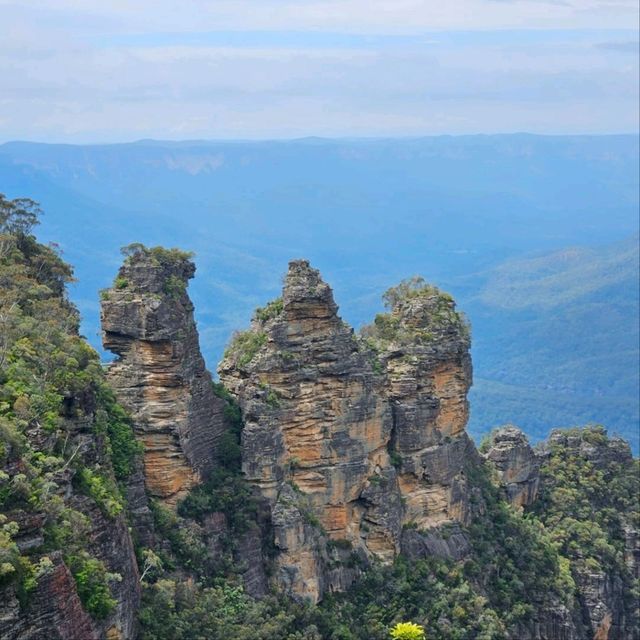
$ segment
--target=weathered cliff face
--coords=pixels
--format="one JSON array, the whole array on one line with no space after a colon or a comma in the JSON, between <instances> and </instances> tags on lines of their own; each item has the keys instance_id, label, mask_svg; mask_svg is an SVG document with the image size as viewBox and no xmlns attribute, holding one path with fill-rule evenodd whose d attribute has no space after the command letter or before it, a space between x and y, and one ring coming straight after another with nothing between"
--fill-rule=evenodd
<instances>
[{"instance_id":1,"label":"weathered cliff face","mask_svg":"<svg viewBox=\"0 0 640 640\"><path fill-rule=\"evenodd\" d=\"M186 292L187 281L194 276L195 267L186 255L175 250L143 249L135 250L121 268L113 288L103 291L101 316L104 347L120 357L109 367L108 378L120 401L133 416L136 435L144 444L144 477L148 492L168 504L173 504L211 471L215 464L216 447L224 429L222 412L224 404L213 394L210 377L200 352L192 305Z\"/></svg>"},{"instance_id":2,"label":"weathered cliff face","mask_svg":"<svg viewBox=\"0 0 640 640\"><path fill-rule=\"evenodd\" d=\"M398 512L389 517L387 512L400 510L395 471L390 464L387 448L392 428L390 409L383 399L381 376L375 373L369 356L361 350L354 334L339 318L331 290L305 261L291 262L281 299L259 313L250 332L238 336L219 368L221 379L242 404L245 423L243 434L243 471L272 504L276 544L279 549L280 581L295 593L317 599L328 585L323 531L332 540L348 540L367 554L390 559L398 549L401 523ZM382 504L373 488L378 482L391 485L395 500Z\"/></svg>"},{"instance_id":3,"label":"weathered cliff face","mask_svg":"<svg viewBox=\"0 0 640 640\"><path fill-rule=\"evenodd\" d=\"M398 307L393 321L399 330L393 339L366 344L339 318L331 290L305 260L290 263L282 298L259 310L249 331L236 336L219 367L220 378L241 404L245 421L242 444L244 472L272 505L280 584L293 594L317 601L326 590L345 588L356 573L352 568L372 557L388 563L400 552L403 525L411 523L424 529L466 517L463 466L474 450L464 432L467 415L466 395L471 375L467 338L463 338L451 300L446 305L451 318L435 320L433 314L440 298L433 291L430 299ZM421 344L415 333L425 336L437 327L449 340ZM338 549L350 549L352 557L335 557Z\"/></svg>"},{"instance_id":4,"label":"weathered cliff face","mask_svg":"<svg viewBox=\"0 0 640 640\"><path fill-rule=\"evenodd\" d=\"M424 531L452 521L467 522L469 517L468 494L464 472L465 465L475 458L475 448L465 432L469 411L467 395L472 379L469 333L463 318L455 310L455 303L449 296L417 279L400 285L385 294L390 313L379 315L373 325L363 328L365 339L377 352L386 373L385 394L393 413L393 447L398 465L400 489L406 505L404 521Z\"/></svg>"},{"instance_id":5,"label":"weathered cliff face","mask_svg":"<svg viewBox=\"0 0 640 640\"><path fill-rule=\"evenodd\" d=\"M75 582L69 570L62 560L60 554L52 554L50 558L53 565L50 571L41 577L35 590L31 595L28 613L22 609L14 593L5 593L5 600L0 608L0 628L3 638L10 639L49 640L98 640L100 636L95 623L83 608L77 593Z\"/></svg>"},{"instance_id":6,"label":"weathered cliff face","mask_svg":"<svg viewBox=\"0 0 640 640\"><path fill-rule=\"evenodd\" d=\"M98 355L78 333L79 315L64 293L72 271L52 249L38 244L33 236L0 233L5 252L0 263L0 431L0 638L14 640L37 638L133 638L137 628L136 616L140 598L139 577L131 539L117 480L124 480L136 455L134 438L122 408L116 404L105 381Z\"/></svg>"},{"instance_id":7,"label":"weathered cliff face","mask_svg":"<svg viewBox=\"0 0 640 640\"><path fill-rule=\"evenodd\" d=\"M69 639L108 638L112 640L134 638L137 627L137 612L140 600L139 574L125 512L105 513L93 497L86 495L87 489L79 485L77 468L71 462L102 469L106 477L114 478L102 441L95 436L95 417L91 413L94 399L89 395L81 398L70 399L70 415L80 412L84 417L65 417L63 427L69 464L47 475L49 501L35 511L17 507L6 512L9 521L17 524L17 531L12 537L20 552L30 554L35 558L44 557L51 561L51 566L37 571L35 590L27 595L20 606L14 589L5 592L6 599L0 606L0 627L3 638L14 640L37 638ZM113 599L113 609L98 618L90 616L80 602L76 583L65 561L67 555L75 556L79 548L101 563L112 578L109 582L110 595ZM40 451L58 452L59 438L36 427L28 432L31 446ZM3 470L11 480L34 473L24 459L10 460ZM54 542L52 531L69 528L63 535L69 539L62 551L46 552Z\"/></svg>"},{"instance_id":8,"label":"weathered cliff face","mask_svg":"<svg viewBox=\"0 0 640 640\"><path fill-rule=\"evenodd\" d=\"M511 504L524 507L533 503L537 495L540 477L540 468L542 457L536 454L529 444L528 439L522 431L513 425L506 425L495 430L491 433L483 455L488 460L495 466L505 490L507 498Z\"/></svg>"},{"instance_id":9,"label":"weathered cliff face","mask_svg":"<svg viewBox=\"0 0 640 640\"><path fill-rule=\"evenodd\" d=\"M635 520L627 514L619 513L620 506L611 501L607 491L592 490L593 494L589 501L597 509L613 509L612 518L622 516L617 526L605 533L600 545L623 546L622 558L618 560L615 553L609 550L609 560L591 564L578 561L572 562L572 572L577 588L577 593L585 635L596 640L619 640L636 639L640 629L640 606L631 594L632 583L640 574L640 533L637 527L637 507ZM543 455L552 456L560 450L567 473L575 473L576 460L587 469L582 481L586 483L592 483L591 474L604 478L616 476L618 469L624 468L633 469L634 462L629 444L619 438L606 438L603 430L554 430L543 446ZM556 478L542 474L541 479L542 486L556 484ZM603 535L600 527L594 522L592 536ZM637 503L637 493L632 499Z\"/></svg>"}]
</instances>

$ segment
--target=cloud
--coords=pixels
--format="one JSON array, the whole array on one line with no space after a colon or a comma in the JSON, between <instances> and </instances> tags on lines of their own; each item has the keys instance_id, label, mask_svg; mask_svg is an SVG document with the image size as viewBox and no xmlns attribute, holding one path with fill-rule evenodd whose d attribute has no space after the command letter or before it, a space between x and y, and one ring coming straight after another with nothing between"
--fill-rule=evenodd
<instances>
[{"instance_id":1,"label":"cloud","mask_svg":"<svg viewBox=\"0 0 640 640\"><path fill-rule=\"evenodd\" d=\"M4 80L0 103L0 139L114 141L148 137L260 138L312 135L407 135L506 131L563 132L633 131L637 129L638 61L629 48L638 34L627 25L637 10L636 2L593 0L557 3L540 0L464 0L448 3L401 0L282 1L262 0L158 2L41 0L18 4L0 0L0 9L9 27L0 45L0 72Z\"/></svg>"},{"instance_id":2,"label":"cloud","mask_svg":"<svg viewBox=\"0 0 640 640\"><path fill-rule=\"evenodd\" d=\"M283 30L344 31L350 33L413 33L426 30L470 29L475 30L517 28L577 29L582 28L633 28L637 25L638 7L636 0L576 0L563 2L551 0L458 0L446 2L439 0L218 0L211 2L200 0L136 0L112 0L108 3L95 0L32 0L27 4L0 0L5 14L27 16L44 20L54 28L83 28L92 32L115 32L124 33L170 31L250 30L254 29Z\"/></svg>"}]
</instances>

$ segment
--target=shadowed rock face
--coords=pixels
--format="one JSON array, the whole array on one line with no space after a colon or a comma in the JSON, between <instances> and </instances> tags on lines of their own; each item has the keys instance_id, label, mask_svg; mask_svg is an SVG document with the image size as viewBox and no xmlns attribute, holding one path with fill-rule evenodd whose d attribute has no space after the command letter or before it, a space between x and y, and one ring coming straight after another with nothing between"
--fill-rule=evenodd
<instances>
[{"instance_id":1,"label":"shadowed rock face","mask_svg":"<svg viewBox=\"0 0 640 640\"><path fill-rule=\"evenodd\" d=\"M475 448L465 432L469 414L467 395L472 379L472 370L469 352L470 345L467 326L455 310L455 303L450 297L434 288L428 287L403 296L392 296L385 324L392 328L380 331L380 318L364 332L379 352L380 360L386 371L386 396L393 412L394 434L393 446L398 458L399 483L406 506L404 521L424 530L454 520L465 522L469 519L468 494L464 472L465 465L475 457Z\"/></svg>"},{"instance_id":2,"label":"shadowed rock face","mask_svg":"<svg viewBox=\"0 0 640 640\"><path fill-rule=\"evenodd\" d=\"M455 519L465 520L463 467L474 449L464 432L468 411L466 395L472 377L467 342L456 323L443 319L437 324L429 313L436 299L398 310L397 323L407 329L400 340L376 344L377 354L340 319L331 290L306 260L290 262L281 299L258 311L249 331L236 336L219 367L221 380L240 402L245 420L242 443L244 472L272 505L280 584L292 594L318 600L325 591L345 588L353 578L354 557L340 561L330 557L337 547L363 559L390 561L399 553L403 525L412 522L425 529ZM434 339L428 344L406 342L415 330L425 333L436 325L447 340ZM451 319L457 319L450 302Z\"/></svg>"},{"instance_id":3,"label":"shadowed rock face","mask_svg":"<svg viewBox=\"0 0 640 640\"><path fill-rule=\"evenodd\" d=\"M526 435L519 429L511 424L494 430L491 434L488 448L484 454L485 458L493 463L498 472L509 502L517 506L527 506L533 503L536 498L540 479L539 474L542 457L536 454L529 444Z\"/></svg>"},{"instance_id":4,"label":"shadowed rock face","mask_svg":"<svg viewBox=\"0 0 640 640\"><path fill-rule=\"evenodd\" d=\"M640 628L640 613L637 600L629 596L631 588L625 577L619 570L612 566L608 568L576 568L573 573L578 589L578 597L586 636L599 640L618 640L637 639ZM579 457L603 472L612 465L631 465L633 460L629 444L623 440L615 437L602 441L589 441L578 431L574 433L555 429L543 445L543 456L557 446L561 446L566 455ZM624 539L624 560L630 576L636 579L640 576L640 533L635 522L630 519L622 523ZM541 480L543 486L548 480L543 473Z\"/></svg>"},{"instance_id":5,"label":"shadowed rock face","mask_svg":"<svg viewBox=\"0 0 640 640\"><path fill-rule=\"evenodd\" d=\"M130 411L133 418L136 435L144 444L144 477L149 493L172 505L213 468L217 443L223 431L223 402L213 394L211 378L200 352L192 305L186 292L187 281L194 276L195 266L186 256L175 251L139 250L127 259L118 274L114 287L103 293L101 317L104 347L120 357L109 368L108 377L121 403Z\"/></svg>"}]
</instances>

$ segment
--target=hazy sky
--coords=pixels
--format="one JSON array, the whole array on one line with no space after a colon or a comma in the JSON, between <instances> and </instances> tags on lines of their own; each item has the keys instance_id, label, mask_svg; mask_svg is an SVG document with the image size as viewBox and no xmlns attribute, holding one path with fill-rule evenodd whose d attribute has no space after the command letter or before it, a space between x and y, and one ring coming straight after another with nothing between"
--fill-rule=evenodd
<instances>
[{"instance_id":1,"label":"hazy sky","mask_svg":"<svg viewBox=\"0 0 640 640\"><path fill-rule=\"evenodd\" d=\"M18 139L79 142L124 141L149 137L166 139L325 136L373 136L492 132L585 133L638 132L638 0L100 0L0 0L0 141Z\"/></svg>"}]
</instances>

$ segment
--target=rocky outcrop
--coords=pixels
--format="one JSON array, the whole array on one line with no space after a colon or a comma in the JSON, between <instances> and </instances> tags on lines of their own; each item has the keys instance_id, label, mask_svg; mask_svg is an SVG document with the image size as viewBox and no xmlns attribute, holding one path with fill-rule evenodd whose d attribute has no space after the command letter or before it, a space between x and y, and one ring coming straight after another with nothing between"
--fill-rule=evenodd
<instances>
[{"instance_id":1,"label":"rocky outcrop","mask_svg":"<svg viewBox=\"0 0 640 640\"><path fill-rule=\"evenodd\" d=\"M509 630L507 637L512 640L591 640L589 633L584 629L580 620L576 613L560 602L556 602L552 606L540 607L526 623L520 624Z\"/></svg>"},{"instance_id":2,"label":"rocky outcrop","mask_svg":"<svg viewBox=\"0 0 640 640\"><path fill-rule=\"evenodd\" d=\"M484 457L492 463L496 469L505 490L507 499L511 504L524 507L533 503L538 493L540 468L542 457L534 452L528 442L526 435L519 429L511 424L496 429L491 433L483 451Z\"/></svg>"},{"instance_id":3,"label":"rocky outcrop","mask_svg":"<svg viewBox=\"0 0 640 640\"><path fill-rule=\"evenodd\" d=\"M464 559L471 551L468 538L466 534L459 524L455 523L450 523L428 530L419 530L414 527L407 527L403 530L401 551L404 556L413 560L428 557L436 557L450 559L457 561Z\"/></svg>"},{"instance_id":4,"label":"rocky outcrop","mask_svg":"<svg viewBox=\"0 0 640 640\"><path fill-rule=\"evenodd\" d=\"M1 637L6 640L28 639L33 640L97 640L100 636L94 622L83 608L77 593L74 579L59 553L49 556L53 566L39 578L35 591L30 595L28 609L22 608L15 594L4 592L4 601L0 607L0 625Z\"/></svg>"},{"instance_id":5,"label":"rocky outcrop","mask_svg":"<svg viewBox=\"0 0 640 640\"><path fill-rule=\"evenodd\" d=\"M396 455L401 493L406 504L405 521L421 530L428 530L450 521L467 522L469 518L468 493L464 471L465 465L475 458L475 448L465 432L469 411L467 395L472 379L469 332L465 320L455 309L455 303L451 297L419 279L412 279L385 293L389 313L377 316L374 324L363 329L366 342L375 349L386 374L385 393L393 413L393 449Z\"/></svg>"},{"instance_id":6,"label":"rocky outcrop","mask_svg":"<svg viewBox=\"0 0 640 640\"><path fill-rule=\"evenodd\" d=\"M381 376L375 372L368 354L362 351L354 334L338 316L332 292L305 260L291 263L281 300L258 312L251 331L238 335L219 367L220 378L241 403L245 422L242 439L244 473L272 505L276 545L279 551L280 580L291 592L317 600L328 585L324 569L327 559L321 539L349 540L372 556L392 558L398 550L401 523L398 517L385 518L384 508L370 487L377 482L389 483L397 496L397 480L387 449L392 427L390 408L384 400Z\"/></svg>"},{"instance_id":7,"label":"rocky outcrop","mask_svg":"<svg viewBox=\"0 0 640 640\"><path fill-rule=\"evenodd\" d=\"M340 319L331 290L306 260L291 261L281 298L258 310L249 331L236 335L219 367L220 378L241 405L245 422L242 438L243 472L272 506L279 582L289 593L317 601L326 590L344 589L358 572L354 568L372 558L388 563L400 552L403 525L410 524L423 530L466 518L464 465L474 456L474 448L464 432L468 411L466 396L471 381L468 336L451 299L432 288L417 287L409 303L403 298L392 309L393 336L369 332L366 342ZM335 558L336 548L350 553Z\"/></svg>"},{"instance_id":8,"label":"rocky outcrop","mask_svg":"<svg viewBox=\"0 0 640 640\"><path fill-rule=\"evenodd\" d=\"M572 565L572 572L576 584L585 635L596 640L635 640L640 634L640 607L631 595L632 581L640 575L640 534L635 523L623 513L621 530L615 534L624 544L624 557L621 565L611 562L591 565L577 562ZM578 459L605 478L612 468L621 467L632 468L634 460L628 443L619 437L608 437L604 429L598 427L590 429L553 430L542 448L543 455L551 455L554 450L562 452L563 459L569 464ZM598 508L612 508L607 496L599 496L600 503L593 505ZM553 478L546 478L543 473L541 483L553 482ZM613 540L606 540L611 545Z\"/></svg>"},{"instance_id":9,"label":"rocky outcrop","mask_svg":"<svg viewBox=\"0 0 640 640\"><path fill-rule=\"evenodd\" d=\"M144 444L144 471L146 487L150 494L169 504L175 504L180 497L209 473L215 464L216 447L223 431L223 402L214 395L210 378L200 352L192 305L186 292L187 281L194 276L195 267L186 254L173 250L136 247L121 268L112 288L103 292L101 317L104 347L119 357L109 368L108 379L116 391L119 400L132 414L136 435Z\"/></svg>"}]
</instances>

